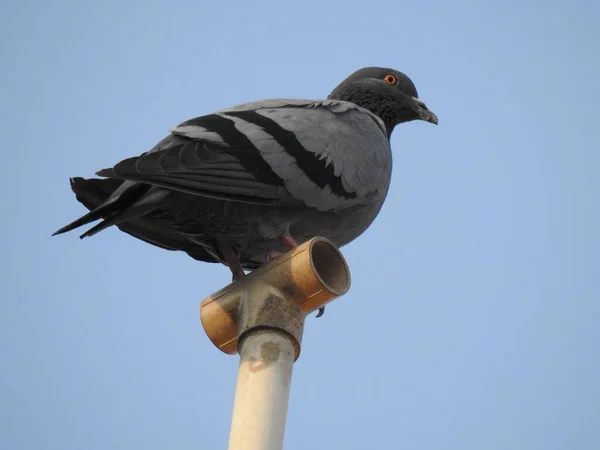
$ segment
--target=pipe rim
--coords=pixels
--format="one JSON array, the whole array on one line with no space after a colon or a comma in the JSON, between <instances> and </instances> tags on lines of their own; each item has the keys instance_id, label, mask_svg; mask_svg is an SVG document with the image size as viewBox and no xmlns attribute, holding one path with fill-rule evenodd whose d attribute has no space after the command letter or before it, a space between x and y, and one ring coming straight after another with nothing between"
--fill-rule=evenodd
<instances>
[{"instance_id":1,"label":"pipe rim","mask_svg":"<svg viewBox=\"0 0 600 450\"><path fill-rule=\"evenodd\" d=\"M343 295L349 291L351 283L351 278L348 265L344 257L337 247L329 240L321 237L320 237L312 239L310 246L310 262L314 273L323 287L338 296Z\"/></svg>"}]
</instances>

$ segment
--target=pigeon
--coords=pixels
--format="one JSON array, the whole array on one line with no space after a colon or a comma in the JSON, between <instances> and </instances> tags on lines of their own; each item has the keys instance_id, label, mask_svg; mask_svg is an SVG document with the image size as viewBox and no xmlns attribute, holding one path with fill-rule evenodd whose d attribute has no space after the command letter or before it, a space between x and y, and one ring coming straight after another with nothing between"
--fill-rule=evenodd
<instances>
[{"instance_id":1,"label":"pigeon","mask_svg":"<svg viewBox=\"0 0 600 450\"><path fill-rule=\"evenodd\" d=\"M244 271L256 269L315 236L323 236L341 248L358 237L372 224L381 209L389 188L392 170L391 135L397 125L417 119L438 125L438 118L419 98L415 85L407 75L394 69L378 67L366 67L354 72L338 85L325 100L268 99L243 104L189 120L171 129L170 134L149 151L123 160L112 167L95 172L100 178L70 178L70 185L77 198L90 212L52 234L57 235L101 219L99 223L82 234L81 238L92 236L111 226L159 248L182 251L198 261L224 264L230 269L234 281L245 275Z\"/></svg>"}]
</instances>

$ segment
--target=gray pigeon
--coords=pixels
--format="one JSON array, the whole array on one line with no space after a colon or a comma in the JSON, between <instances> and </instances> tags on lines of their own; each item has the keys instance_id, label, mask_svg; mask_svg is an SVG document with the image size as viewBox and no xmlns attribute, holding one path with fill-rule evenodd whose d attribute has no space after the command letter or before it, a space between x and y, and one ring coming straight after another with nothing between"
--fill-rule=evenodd
<instances>
[{"instance_id":1,"label":"gray pigeon","mask_svg":"<svg viewBox=\"0 0 600 450\"><path fill-rule=\"evenodd\" d=\"M194 259L207 262L221 262L230 268L234 280L244 275L244 269L255 269L314 236L326 237L339 246L347 245L367 229L380 211L389 187L392 168L390 137L395 125L420 119L437 125L438 119L419 98L414 84L405 74L389 68L367 67L354 72L332 91L326 100L276 99L252 102L189 120L172 129L171 134L146 153L121 161L113 167L96 172L102 179L71 178L71 187L77 199L91 211L53 234L60 234L97 220L103 220L80 237L91 236L113 225L132 236L164 249L184 251Z\"/></svg>"}]
</instances>

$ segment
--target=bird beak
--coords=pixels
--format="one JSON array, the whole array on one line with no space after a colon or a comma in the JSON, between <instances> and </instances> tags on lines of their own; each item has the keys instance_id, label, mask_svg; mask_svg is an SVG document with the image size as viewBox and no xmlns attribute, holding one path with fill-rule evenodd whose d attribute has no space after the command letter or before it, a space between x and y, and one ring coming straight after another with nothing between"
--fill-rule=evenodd
<instances>
[{"instance_id":1,"label":"bird beak","mask_svg":"<svg viewBox=\"0 0 600 450\"><path fill-rule=\"evenodd\" d=\"M433 124L438 125L438 119L436 115L431 111L427 107L419 98L413 97L413 101L414 101L416 105L416 109L419 116L419 119Z\"/></svg>"}]
</instances>

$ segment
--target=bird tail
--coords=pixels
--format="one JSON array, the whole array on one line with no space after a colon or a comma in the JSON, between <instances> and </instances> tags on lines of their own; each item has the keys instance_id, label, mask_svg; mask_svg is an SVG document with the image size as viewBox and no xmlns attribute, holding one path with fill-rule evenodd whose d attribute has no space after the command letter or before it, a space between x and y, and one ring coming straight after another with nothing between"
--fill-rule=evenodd
<instances>
[{"instance_id":1,"label":"bird tail","mask_svg":"<svg viewBox=\"0 0 600 450\"><path fill-rule=\"evenodd\" d=\"M111 226L116 225L146 214L155 209L157 204L168 195L168 191L137 182L111 179L85 179L77 177L70 179L71 187L78 200L88 208L90 212L56 231L53 236L71 231L81 226L100 219L104 220L84 233L80 238L92 236Z\"/></svg>"}]
</instances>

